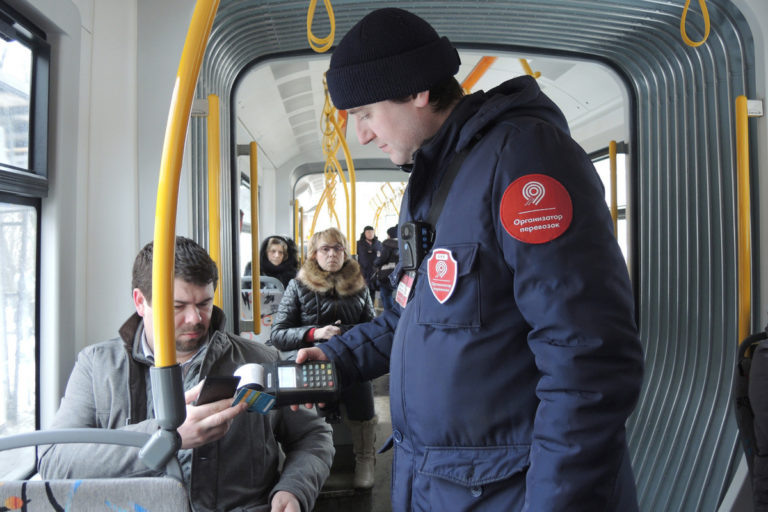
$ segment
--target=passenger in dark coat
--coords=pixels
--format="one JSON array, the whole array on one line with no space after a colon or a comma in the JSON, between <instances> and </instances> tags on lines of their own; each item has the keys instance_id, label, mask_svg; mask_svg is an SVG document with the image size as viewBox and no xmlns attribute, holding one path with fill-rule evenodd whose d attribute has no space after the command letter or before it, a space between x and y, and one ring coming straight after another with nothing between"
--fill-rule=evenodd
<instances>
[{"instance_id":1,"label":"passenger in dark coat","mask_svg":"<svg viewBox=\"0 0 768 512\"><path fill-rule=\"evenodd\" d=\"M291 280L284 293L272 326L271 343L280 350L288 351L323 343L333 336L347 331L356 324L367 322L373 319L375 315L371 298L357 262L348 257L347 240L336 227L312 235L309 243L307 259L295 279ZM374 429L376 422L371 381L366 381L346 387L342 390L341 401L346 411L346 422L352 432L356 459L354 487L371 488L374 482Z\"/></svg>"},{"instance_id":2,"label":"passenger in dark coat","mask_svg":"<svg viewBox=\"0 0 768 512\"><path fill-rule=\"evenodd\" d=\"M372 277L375 271L374 262L379 255L382 248L382 244L375 235L374 227L366 225L357 242L357 256L361 271L370 292L372 300L374 299L377 286Z\"/></svg>"},{"instance_id":3,"label":"passenger in dark coat","mask_svg":"<svg viewBox=\"0 0 768 512\"><path fill-rule=\"evenodd\" d=\"M749 402L754 415L754 452L752 464L752 483L754 512L768 512L768 343L760 343L754 351L752 358L749 379Z\"/></svg>"},{"instance_id":4,"label":"passenger in dark coat","mask_svg":"<svg viewBox=\"0 0 768 512\"><path fill-rule=\"evenodd\" d=\"M424 20L402 9L386 8L368 13L335 47L326 79L333 104L353 116L359 143L380 146L394 164L412 172L400 207L400 264L394 271L398 282L395 308L319 346L300 350L296 361L330 359L336 363L343 385L389 373L390 407L393 432L392 509L396 512L417 510L486 511L638 511L638 503L624 424L637 403L643 380L643 354L636 323L633 295L625 261L615 238L602 184L587 154L570 136L564 115L529 76L514 78L493 89L465 96L455 76L460 66L456 49ZM441 183L450 183L443 207L427 234L427 252L408 269L403 268L406 260L405 222L427 222ZM442 181L459 154L462 158L453 181Z\"/></svg>"},{"instance_id":5,"label":"passenger in dark coat","mask_svg":"<svg viewBox=\"0 0 768 512\"><path fill-rule=\"evenodd\" d=\"M388 238L382 242L382 249L380 254L373 263L376 269L374 276L380 293L382 308L385 310L392 310L394 306L393 296L394 286L390 280L391 274L399 260L399 255L397 233L397 226L392 226L387 231Z\"/></svg>"},{"instance_id":6,"label":"passenger in dark coat","mask_svg":"<svg viewBox=\"0 0 768 512\"><path fill-rule=\"evenodd\" d=\"M275 277L287 288L289 281L295 277L298 269L298 259L296 246L292 239L278 236L270 236L263 241L260 247L260 275Z\"/></svg>"}]
</instances>

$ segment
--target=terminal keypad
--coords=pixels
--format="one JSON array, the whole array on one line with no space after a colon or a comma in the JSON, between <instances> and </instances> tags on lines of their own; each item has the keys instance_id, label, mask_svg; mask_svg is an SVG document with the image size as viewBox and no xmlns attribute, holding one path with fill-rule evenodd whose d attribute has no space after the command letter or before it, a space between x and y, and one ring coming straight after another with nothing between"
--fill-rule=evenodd
<instances>
[{"instance_id":1,"label":"terminal keypad","mask_svg":"<svg viewBox=\"0 0 768 512\"><path fill-rule=\"evenodd\" d=\"M330 364L322 362L309 362L301 365L301 369L299 383L299 387L310 388L314 388L333 387L334 383L332 369Z\"/></svg>"}]
</instances>

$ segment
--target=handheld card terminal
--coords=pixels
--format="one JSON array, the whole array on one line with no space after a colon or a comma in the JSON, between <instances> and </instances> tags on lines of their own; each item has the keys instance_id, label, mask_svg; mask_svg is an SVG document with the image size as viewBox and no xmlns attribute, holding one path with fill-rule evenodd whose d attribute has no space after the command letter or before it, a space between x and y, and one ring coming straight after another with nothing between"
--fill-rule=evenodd
<instances>
[{"instance_id":1,"label":"handheld card terminal","mask_svg":"<svg viewBox=\"0 0 768 512\"><path fill-rule=\"evenodd\" d=\"M329 361L308 361L302 364L297 364L292 361L281 361L266 367L266 392L274 396L276 400L276 406L310 403L329 403L338 401L339 385L334 364Z\"/></svg>"}]
</instances>

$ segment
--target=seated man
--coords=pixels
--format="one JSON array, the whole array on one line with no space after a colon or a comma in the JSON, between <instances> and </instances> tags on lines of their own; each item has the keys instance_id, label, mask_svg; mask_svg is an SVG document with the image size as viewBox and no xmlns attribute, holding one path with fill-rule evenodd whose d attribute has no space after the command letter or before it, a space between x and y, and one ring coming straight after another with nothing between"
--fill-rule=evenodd
<instances>
[{"instance_id":1,"label":"seated man","mask_svg":"<svg viewBox=\"0 0 768 512\"><path fill-rule=\"evenodd\" d=\"M216 265L203 248L188 238L177 237L175 255L174 308L177 360L182 367L186 404L186 421L177 429L183 441L178 455L194 510L226 510L239 509L295 512L311 510L322 485L329 474L334 452L330 427L313 412L293 412L287 409L274 409L266 415L245 412L245 404L230 408L231 398L195 407L202 380L209 375L230 375L243 363L275 361L278 353L267 346L224 333L224 313L212 304L218 277ZM133 270L133 296L136 312L119 330L120 338L85 347L78 357L52 428L90 427L139 431L151 434L160 427L154 417L149 369L153 365L152 278L152 247L151 243L144 247L135 260ZM138 449L107 445L62 444L48 447L41 457L40 471L45 479L144 476L155 474L138 459ZM280 447L285 451L284 467L279 469Z\"/></svg>"}]
</instances>

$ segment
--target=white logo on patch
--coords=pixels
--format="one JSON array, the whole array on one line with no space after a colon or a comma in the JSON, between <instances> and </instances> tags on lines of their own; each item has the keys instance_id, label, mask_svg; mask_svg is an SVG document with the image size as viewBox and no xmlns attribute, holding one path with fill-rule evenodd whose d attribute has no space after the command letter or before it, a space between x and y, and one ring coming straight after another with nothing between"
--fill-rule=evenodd
<instances>
[{"instance_id":1,"label":"white logo on patch","mask_svg":"<svg viewBox=\"0 0 768 512\"><path fill-rule=\"evenodd\" d=\"M428 259L427 270L429 286L438 302L442 304L446 302L451 296L454 291L458 278L458 264L448 249L439 248L433 250L432 256Z\"/></svg>"},{"instance_id":2,"label":"white logo on patch","mask_svg":"<svg viewBox=\"0 0 768 512\"><path fill-rule=\"evenodd\" d=\"M539 182L535 181L529 181L522 189L522 194L526 201L525 205L538 205L544 197L546 192L544 185Z\"/></svg>"}]
</instances>

